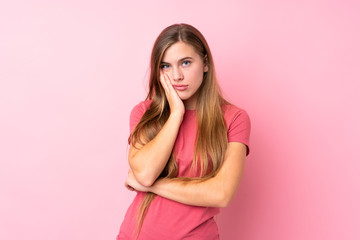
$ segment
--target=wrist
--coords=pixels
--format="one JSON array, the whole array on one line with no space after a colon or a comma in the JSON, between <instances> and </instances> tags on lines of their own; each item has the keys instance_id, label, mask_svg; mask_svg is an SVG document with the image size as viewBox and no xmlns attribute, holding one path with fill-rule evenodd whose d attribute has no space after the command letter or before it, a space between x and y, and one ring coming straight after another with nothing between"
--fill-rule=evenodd
<instances>
[{"instance_id":1,"label":"wrist","mask_svg":"<svg viewBox=\"0 0 360 240\"><path fill-rule=\"evenodd\" d=\"M171 120L178 121L180 123L181 123L183 119L184 113L180 112L174 112L170 113L169 119Z\"/></svg>"},{"instance_id":2,"label":"wrist","mask_svg":"<svg viewBox=\"0 0 360 240\"><path fill-rule=\"evenodd\" d=\"M158 194L158 191L160 187L164 180L164 178L160 177L162 178L158 178L149 188L149 191L154 193L157 194Z\"/></svg>"}]
</instances>

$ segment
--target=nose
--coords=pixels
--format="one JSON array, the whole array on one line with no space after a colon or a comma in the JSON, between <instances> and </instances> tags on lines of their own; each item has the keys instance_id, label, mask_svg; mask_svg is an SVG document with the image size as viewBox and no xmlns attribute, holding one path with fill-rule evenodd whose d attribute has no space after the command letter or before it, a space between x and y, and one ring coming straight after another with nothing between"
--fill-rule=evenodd
<instances>
[{"instance_id":1,"label":"nose","mask_svg":"<svg viewBox=\"0 0 360 240\"><path fill-rule=\"evenodd\" d=\"M183 79L183 75L181 70L180 69L175 67L173 70L172 76L173 74L173 79L174 81L178 81Z\"/></svg>"}]
</instances>

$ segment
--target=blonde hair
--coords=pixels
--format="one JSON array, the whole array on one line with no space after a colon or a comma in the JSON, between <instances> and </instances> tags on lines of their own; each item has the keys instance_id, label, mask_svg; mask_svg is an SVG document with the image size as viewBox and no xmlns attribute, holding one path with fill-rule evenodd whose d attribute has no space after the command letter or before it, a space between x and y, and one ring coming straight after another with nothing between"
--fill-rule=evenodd
<instances>
[{"instance_id":1,"label":"blonde hair","mask_svg":"<svg viewBox=\"0 0 360 240\"><path fill-rule=\"evenodd\" d=\"M200 161L200 176L191 178L187 177L181 177L183 181L197 180L202 181L212 177L216 174L222 164L227 146L227 129L223 114L223 110L222 105L229 104L222 96L221 91L216 79L213 59L208 45L204 37L197 29L190 25L182 23L172 25L164 29L157 38L152 49L150 65L150 71L149 90L146 100L152 100L149 108L144 114L138 124L130 135L128 140L134 147L136 142L143 146L155 137L167 120L170 114L169 104L160 82L160 64L166 50L175 43L181 41L192 46L208 66L208 71L204 73L202 84L199 89L199 93L196 104L197 130L192 169L198 169ZM136 238L138 237L145 217L149 207L156 194L148 192L139 207L138 212L138 218L136 230ZM178 168L175 153L172 152L166 166L159 177L168 178L176 178L178 174ZM140 136L144 137L144 141L141 140Z\"/></svg>"}]
</instances>

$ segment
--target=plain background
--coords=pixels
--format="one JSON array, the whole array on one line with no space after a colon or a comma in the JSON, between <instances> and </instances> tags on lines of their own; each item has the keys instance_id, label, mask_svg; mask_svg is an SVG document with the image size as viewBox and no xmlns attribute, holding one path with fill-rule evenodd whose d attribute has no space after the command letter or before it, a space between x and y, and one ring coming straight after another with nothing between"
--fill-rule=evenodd
<instances>
[{"instance_id":1,"label":"plain background","mask_svg":"<svg viewBox=\"0 0 360 240\"><path fill-rule=\"evenodd\" d=\"M345 239L350 240L360 239L359 137L360 67L360 6L359 1L321 1L317 0L291 1L280 0L216 1L91 1L72 0L62 1L24 1L14 0L0 2L0 239L13 240L21 239L42 240L49 239L94 240L115 239L125 213L135 194L126 190L123 184L127 175L127 140L129 132L129 114L133 106L145 98L150 54L153 43L162 29L174 23L189 23L199 29L207 39L214 56L218 78L226 97L236 105L247 110L252 122L251 153L247 159L245 172L237 194L229 207L222 210L218 218L222 240L324 239L331 240Z\"/></svg>"}]
</instances>

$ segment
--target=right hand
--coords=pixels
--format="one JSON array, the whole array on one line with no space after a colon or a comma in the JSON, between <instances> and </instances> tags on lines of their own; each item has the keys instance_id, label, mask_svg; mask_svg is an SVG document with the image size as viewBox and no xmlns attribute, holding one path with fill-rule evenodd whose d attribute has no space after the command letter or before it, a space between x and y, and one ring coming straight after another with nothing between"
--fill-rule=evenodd
<instances>
[{"instance_id":1,"label":"right hand","mask_svg":"<svg viewBox=\"0 0 360 240\"><path fill-rule=\"evenodd\" d=\"M176 113L181 115L182 117L185 112L185 107L183 102L174 88L171 83L170 79L168 75L162 71L160 71L160 81L164 89L166 96L167 99L169 103L170 107L171 114Z\"/></svg>"}]
</instances>

